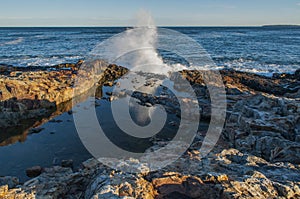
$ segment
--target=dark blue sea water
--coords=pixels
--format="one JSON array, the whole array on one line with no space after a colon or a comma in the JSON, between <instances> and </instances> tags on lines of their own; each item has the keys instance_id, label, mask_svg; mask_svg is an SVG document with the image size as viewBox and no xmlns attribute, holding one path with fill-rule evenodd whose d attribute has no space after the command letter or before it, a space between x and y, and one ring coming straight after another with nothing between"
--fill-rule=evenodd
<instances>
[{"instance_id":1,"label":"dark blue sea water","mask_svg":"<svg viewBox=\"0 0 300 199\"><path fill-rule=\"evenodd\" d=\"M300 67L300 28L276 27L177 27L172 29L180 32L189 36L198 42L209 54L215 62L217 66L230 68L264 74L271 74L275 72L293 72ZM96 27L94 28L0 28L0 64L5 64L17 66L47 66L67 62L75 62L86 57L89 52L100 42L118 33L124 32L127 28L118 28Z\"/></svg>"}]
</instances>

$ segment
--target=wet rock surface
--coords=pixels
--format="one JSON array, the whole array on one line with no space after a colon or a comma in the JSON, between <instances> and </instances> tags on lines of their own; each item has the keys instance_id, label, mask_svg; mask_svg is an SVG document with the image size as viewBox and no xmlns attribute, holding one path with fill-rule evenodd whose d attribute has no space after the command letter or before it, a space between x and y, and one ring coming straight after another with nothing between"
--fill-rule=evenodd
<instances>
[{"instance_id":1,"label":"wet rock surface","mask_svg":"<svg viewBox=\"0 0 300 199\"><path fill-rule=\"evenodd\" d=\"M18 178L9 176L4 176L6 177L0 177L0 186L7 185L9 189L10 188L15 188L19 183L19 182Z\"/></svg>"},{"instance_id":2,"label":"wet rock surface","mask_svg":"<svg viewBox=\"0 0 300 199\"><path fill-rule=\"evenodd\" d=\"M33 178L31 177L36 177L40 175L42 172L42 168L39 166L36 166L26 169L26 174L27 176Z\"/></svg>"},{"instance_id":3,"label":"wet rock surface","mask_svg":"<svg viewBox=\"0 0 300 199\"><path fill-rule=\"evenodd\" d=\"M298 100L294 100L283 98L269 98L261 95L257 95L240 101L236 103L227 122L227 125L223 135L229 140L232 146L240 150L248 152L272 162L288 162L296 164L300 164L300 149L299 136L300 128L299 130L300 118L300 103Z\"/></svg>"},{"instance_id":4,"label":"wet rock surface","mask_svg":"<svg viewBox=\"0 0 300 199\"><path fill-rule=\"evenodd\" d=\"M110 169L100 163L96 159L91 159L83 163L84 166L79 171L73 171L69 168L65 168L57 166L47 169L39 176L15 188L7 189L7 185L2 186L1 188L8 198L14 196L27 196L27 198L41 197L50 198L298 198L300 189L299 176L299 166L291 164L277 163L270 163L263 159L246 153L242 153L236 149L222 149L220 148L212 152L206 158L201 160L194 154L197 154L196 150L192 150L168 167L156 172L137 174L124 173Z\"/></svg>"},{"instance_id":5,"label":"wet rock surface","mask_svg":"<svg viewBox=\"0 0 300 199\"><path fill-rule=\"evenodd\" d=\"M221 70L221 74L227 91L227 110L226 123L219 141L210 153L206 157L201 157L201 147L206 134L205 130L199 130L192 145L179 159L161 170L151 172L144 168L143 172L136 174L125 173L111 169L94 159L83 162L81 168L73 170L71 160L65 160L61 165L43 169L39 175L21 185L16 178L0 178L0 198L133 198L245 198L300 198L300 113L300 89L299 70L294 74L276 74L272 77L265 77L243 72L231 70ZM22 88L10 83L15 77L2 77L0 85L5 92L1 93L1 107L10 100L12 104L7 112L18 112L23 111L29 114L31 109L35 110L48 109L53 102L55 106L67 96L59 97L54 93L51 99L49 94L44 100L39 96L31 100L36 100L36 104L23 101L21 96L32 97L32 93L28 94L17 95L15 91ZM211 117L211 111L209 95L201 71L182 71L181 75L189 81L197 94L202 120L209 121ZM158 104L163 104L171 114L175 114L179 107L170 94L162 86L161 90L165 95L153 96L135 92L133 97L139 100L141 105L148 107ZM115 80L127 72L124 68L112 65L99 81L99 85L115 86ZM62 85L67 85L71 82L69 78L76 74L77 69L75 65L66 70L66 66L61 66L62 71L49 71L35 72L46 74L61 73L58 79L64 79ZM166 140L154 140L154 148L165 144ZM15 75L19 78L26 73L36 73L34 72L24 71ZM106 94L113 100L114 94L110 92ZM7 69L1 68L1 74L7 73ZM67 86L61 90L68 90L70 86ZM123 93L120 97L128 95L128 93ZM176 121L169 124L176 126ZM138 161L134 161L134 164L140 165ZM149 81L146 86L152 86ZM10 72L14 74L17 70Z\"/></svg>"}]
</instances>

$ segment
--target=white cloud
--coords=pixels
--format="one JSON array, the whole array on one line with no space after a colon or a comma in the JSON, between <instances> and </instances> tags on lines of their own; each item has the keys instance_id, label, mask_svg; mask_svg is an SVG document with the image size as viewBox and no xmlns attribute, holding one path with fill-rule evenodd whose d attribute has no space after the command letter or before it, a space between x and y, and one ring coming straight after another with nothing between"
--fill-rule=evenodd
<instances>
[{"instance_id":1,"label":"white cloud","mask_svg":"<svg viewBox=\"0 0 300 199\"><path fill-rule=\"evenodd\" d=\"M300 6L300 2L296 4L298 5L299 6Z\"/></svg>"},{"instance_id":2,"label":"white cloud","mask_svg":"<svg viewBox=\"0 0 300 199\"><path fill-rule=\"evenodd\" d=\"M20 20L25 19L33 19L33 17L13 17L7 16L9 17L0 17L0 20L19 20L22 19Z\"/></svg>"}]
</instances>

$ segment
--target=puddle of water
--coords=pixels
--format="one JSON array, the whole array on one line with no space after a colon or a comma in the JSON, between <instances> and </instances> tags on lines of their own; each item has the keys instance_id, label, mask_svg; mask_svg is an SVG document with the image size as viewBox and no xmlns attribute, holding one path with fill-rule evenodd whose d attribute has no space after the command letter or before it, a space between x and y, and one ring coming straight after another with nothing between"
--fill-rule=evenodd
<instances>
[{"instance_id":1,"label":"puddle of water","mask_svg":"<svg viewBox=\"0 0 300 199\"><path fill-rule=\"evenodd\" d=\"M61 122L48 122L40 126L43 129L38 133L27 135L26 133L20 136L24 137L21 141L14 142L9 145L0 147L0 176L16 176L23 182L29 179L26 175L25 170L30 167L38 165L44 167L49 167L53 165L53 163L60 164L61 160L73 159L74 163L74 167L76 168L84 161L93 156L86 150L78 136L74 123L72 114L66 112L54 118L57 121ZM125 136L122 136L122 132L114 122L111 111L111 104L108 100L102 99L96 102L101 105L96 107L96 114L103 130L107 132L106 135L112 139L117 138L116 144L123 147L135 148L135 150L143 151L153 144L148 140L150 139L134 140L129 139ZM179 123L179 118L174 114L168 114L168 116L165 127L159 132L161 138L171 138L175 135L177 128L170 124L170 121ZM105 93L113 89L104 86L102 92ZM87 100L78 104L78 106L84 106Z\"/></svg>"},{"instance_id":2,"label":"puddle of water","mask_svg":"<svg viewBox=\"0 0 300 199\"><path fill-rule=\"evenodd\" d=\"M60 123L53 123L49 122L41 126L43 129L40 133L28 135L26 141L16 143L11 145L0 147L0 175L3 176L9 175L19 177L21 181L27 180L25 169L37 165L44 167L48 167L53 165L53 162L59 162L65 159L73 159L75 167L92 156L90 155L81 143L76 131L73 121L73 117L67 113L64 113L54 119L64 121Z\"/></svg>"}]
</instances>

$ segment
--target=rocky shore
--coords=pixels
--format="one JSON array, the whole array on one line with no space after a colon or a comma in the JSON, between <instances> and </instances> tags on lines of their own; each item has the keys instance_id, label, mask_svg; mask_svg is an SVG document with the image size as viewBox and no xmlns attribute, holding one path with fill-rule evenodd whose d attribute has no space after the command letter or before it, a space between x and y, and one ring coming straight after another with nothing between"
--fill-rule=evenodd
<instances>
[{"instance_id":1,"label":"rocky shore","mask_svg":"<svg viewBox=\"0 0 300 199\"><path fill-rule=\"evenodd\" d=\"M201 146L206 132L201 130L197 134L195 140L186 153L175 162L161 170L154 172L143 170L138 174L125 173L111 169L93 159L85 161L79 169L73 169L71 164L65 164L48 168L39 168L38 176L22 184L14 177L0 177L0 198L91 198L95 199L106 198L199 198L300 198L300 69L293 74L275 74L271 77L266 77L244 72L229 70L220 70L227 93L227 110L226 123L218 143L208 155L201 159L199 155ZM19 125L28 128L39 125L62 112L70 110L72 105L68 105L65 109L59 107L73 98L73 81L78 75L77 70L83 62L76 64L66 64L42 69L38 68L29 70L15 67L0 67L0 113L1 143L11 138L7 129L3 134L2 129L14 128ZM202 120L208 123L211 116L209 94L205 85L200 71L183 71L179 73L190 82L197 94ZM115 80L127 72L126 68L110 65L100 77L97 86L107 85L112 86ZM151 105L151 97L143 95L135 96L146 104ZM89 88L89 73L83 74L86 79L86 83L83 87ZM162 144L165 140L156 140L157 145ZM140 164L134 160L125 164ZM160 99L158 95L155 99L162 100L167 102L168 98ZM169 108L175 112L178 107L174 106Z\"/></svg>"},{"instance_id":2,"label":"rocky shore","mask_svg":"<svg viewBox=\"0 0 300 199\"><path fill-rule=\"evenodd\" d=\"M86 95L79 95L85 93L94 85L90 85L91 79L90 71L83 71L78 75L78 70L84 61L80 61L75 64L62 64L50 67L32 67L26 68L22 67L0 66L0 126L1 130L0 139L0 146L20 140L24 139L32 127L36 127L50 120L56 116L68 111L72 110L72 103L77 101L80 102L86 100ZM97 77L99 80L99 86L105 84L111 85L114 80L128 71L124 68L113 65L108 65L104 73ZM76 78L82 78L81 91L74 99L74 91L73 86ZM94 63L90 63L93 67L98 66L103 62L100 61L95 61ZM14 135L16 131L16 128L23 133ZM101 95L100 91L97 95Z\"/></svg>"}]
</instances>

